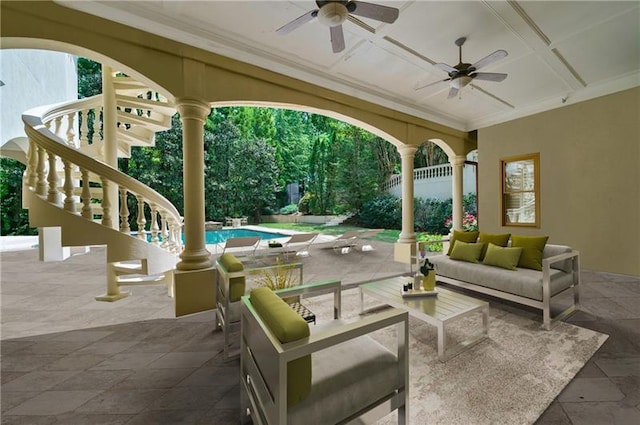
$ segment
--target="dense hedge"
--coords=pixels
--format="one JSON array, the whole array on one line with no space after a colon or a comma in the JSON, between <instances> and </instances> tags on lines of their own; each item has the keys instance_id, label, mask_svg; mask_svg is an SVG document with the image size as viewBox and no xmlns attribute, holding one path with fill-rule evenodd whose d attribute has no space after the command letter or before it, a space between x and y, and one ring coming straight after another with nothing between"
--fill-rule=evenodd
<instances>
[{"instance_id":1,"label":"dense hedge","mask_svg":"<svg viewBox=\"0 0 640 425\"><path fill-rule=\"evenodd\" d=\"M401 229L402 223L402 214L401 199L391 195L383 195L365 202L359 212L358 220L363 226L372 228ZM414 198L414 213L415 231L443 235L449 233L449 229L445 226L445 221L452 216L452 199L439 200L434 198L430 199ZM476 200L476 194L468 194L463 198L464 209L475 216L477 215Z\"/></svg>"}]
</instances>

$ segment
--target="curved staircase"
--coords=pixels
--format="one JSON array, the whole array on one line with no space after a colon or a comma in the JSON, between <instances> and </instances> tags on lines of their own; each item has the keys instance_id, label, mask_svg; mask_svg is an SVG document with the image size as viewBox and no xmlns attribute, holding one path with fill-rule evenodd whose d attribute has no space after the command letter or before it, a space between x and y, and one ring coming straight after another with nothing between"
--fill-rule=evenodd
<instances>
[{"instance_id":1,"label":"curved staircase","mask_svg":"<svg viewBox=\"0 0 640 425\"><path fill-rule=\"evenodd\" d=\"M181 232L182 218L174 205L159 193L108 164L105 152L116 150L118 157L129 157L133 146L154 146L156 133L171 128L171 118L175 110L166 99L132 78L112 73L105 81L111 82L110 93L115 95L116 107L104 111L104 95L31 109L22 115L29 142L26 169L23 179L23 207L29 210L30 225L34 227L60 229L60 240L63 247L84 247L94 245L106 245L107 267L107 294L95 298L102 301L115 301L129 294L119 289L124 286L155 284L167 285L171 296L173 270L182 247ZM116 129L105 129L106 116L115 117ZM131 205L134 212L136 232L132 232L130 227ZM108 131L115 133L114 142L110 141L103 136Z\"/></svg>"}]
</instances>

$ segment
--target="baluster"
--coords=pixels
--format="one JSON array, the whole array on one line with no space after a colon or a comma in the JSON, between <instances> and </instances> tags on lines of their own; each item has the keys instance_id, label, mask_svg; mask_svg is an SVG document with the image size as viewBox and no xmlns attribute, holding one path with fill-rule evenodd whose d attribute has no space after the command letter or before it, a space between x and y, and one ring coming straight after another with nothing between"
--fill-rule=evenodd
<instances>
[{"instance_id":1,"label":"baluster","mask_svg":"<svg viewBox=\"0 0 640 425\"><path fill-rule=\"evenodd\" d=\"M159 231L160 229L158 225L158 212L157 207L154 203L150 205L151 213L151 224L150 229L152 237L151 238L151 242L155 244L159 244Z\"/></svg>"},{"instance_id":2,"label":"baluster","mask_svg":"<svg viewBox=\"0 0 640 425\"><path fill-rule=\"evenodd\" d=\"M161 247L168 249L169 248L168 233L168 228L167 221L165 217L163 212L160 217L161 221L160 225L161 229L161 238L162 240Z\"/></svg>"},{"instance_id":3,"label":"baluster","mask_svg":"<svg viewBox=\"0 0 640 425\"><path fill-rule=\"evenodd\" d=\"M45 150L43 146L38 146L38 155L37 178L37 193L42 196L47 194L46 169L45 161L46 161L45 155Z\"/></svg>"},{"instance_id":4,"label":"baluster","mask_svg":"<svg viewBox=\"0 0 640 425\"><path fill-rule=\"evenodd\" d=\"M145 227L146 221L144 213L144 197L141 195L136 195L137 200L138 204L138 215L137 219L138 229L138 235L137 233L138 238L142 240L146 240L146 232Z\"/></svg>"},{"instance_id":5,"label":"baluster","mask_svg":"<svg viewBox=\"0 0 640 425\"><path fill-rule=\"evenodd\" d=\"M76 205L74 193L74 184L72 179L72 175L73 167L70 161L63 159L64 168L65 176L64 186L63 186L65 194L64 207L65 210L75 214L77 213L76 209Z\"/></svg>"},{"instance_id":6,"label":"baluster","mask_svg":"<svg viewBox=\"0 0 640 425\"><path fill-rule=\"evenodd\" d=\"M180 224L176 223L175 222L173 228L174 252L180 252L182 247L181 228Z\"/></svg>"},{"instance_id":7,"label":"baluster","mask_svg":"<svg viewBox=\"0 0 640 425\"><path fill-rule=\"evenodd\" d=\"M37 181L38 152L37 146L33 140L29 139L28 161L27 174L27 185L30 187L35 188Z\"/></svg>"},{"instance_id":8,"label":"baluster","mask_svg":"<svg viewBox=\"0 0 640 425\"><path fill-rule=\"evenodd\" d=\"M128 204L127 189L121 185L119 189L120 195L120 232L127 233L125 234L130 234L129 217L130 213L128 208Z\"/></svg>"},{"instance_id":9,"label":"baluster","mask_svg":"<svg viewBox=\"0 0 640 425\"><path fill-rule=\"evenodd\" d=\"M80 137L80 147L86 146L89 144L88 133L88 129L89 109L86 109L80 112L81 116Z\"/></svg>"},{"instance_id":10,"label":"baluster","mask_svg":"<svg viewBox=\"0 0 640 425\"><path fill-rule=\"evenodd\" d=\"M61 135L62 129L62 116L59 116L55 118L55 130L54 134L62 138L62 133Z\"/></svg>"},{"instance_id":11,"label":"baluster","mask_svg":"<svg viewBox=\"0 0 640 425\"><path fill-rule=\"evenodd\" d=\"M48 175L47 179L48 183L47 200L52 203L59 205L60 203L60 193L58 189L58 185L59 181L57 173L56 164L56 154L49 152L48 155L48 160L49 164L48 171Z\"/></svg>"},{"instance_id":12,"label":"baluster","mask_svg":"<svg viewBox=\"0 0 640 425\"><path fill-rule=\"evenodd\" d=\"M110 182L104 177L100 177L102 185L102 225L108 227L113 227L111 216L111 211L112 203L109 190Z\"/></svg>"},{"instance_id":13,"label":"baluster","mask_svg":"<svg viewBox=\"0 0 640 425\"><path fill-rule=\"evenodd\" d=\"M74 123L76 115L75 111L74 113L69 113L67 116L67 123L66 140L68 145L74 147L75 147L75 132Z\"/></svg>"},{"instance_id":14,"label":"baluster","mask_svg":"<svg viewBox=\"0 0 640 425\"><path fill-rule=\"evenodd\" d=\"M89 172L86 168L81 170L82 176L82 187L81 200L83 204L82 211L82 217L93 220L93 214L91 206L91 196L89 178Z\"/></svg>"}]
</instances>

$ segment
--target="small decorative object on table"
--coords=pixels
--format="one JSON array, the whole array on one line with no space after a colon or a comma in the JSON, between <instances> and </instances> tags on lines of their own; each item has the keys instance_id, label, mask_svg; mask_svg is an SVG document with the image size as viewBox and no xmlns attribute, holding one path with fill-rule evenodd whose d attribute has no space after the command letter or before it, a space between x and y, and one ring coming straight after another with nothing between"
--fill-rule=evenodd
<instances>
[{"instance_id":1,"label":"small decorative object on table","mask_svg":"<svg viewBox=\"0 0 640 425\"><path fill-rule=\"evenodd\" d=\"M271 248L277 248L282 247L282 244L279 242L272 240L271 239L268 243L268 246Z\"/></svg>"},{"instance_id":2,"label":"small decorative object on table","mask_svg":"<svg viewBox=\"0 0 640 425\"><path fill-rule=\"evenodd\" d=\"M419 269L423 276L422 279L422 289L426 291L434 291L436 282L435 278L435 274L434 265L426 257L424 262Z\"/></svg>"}]
</instances>

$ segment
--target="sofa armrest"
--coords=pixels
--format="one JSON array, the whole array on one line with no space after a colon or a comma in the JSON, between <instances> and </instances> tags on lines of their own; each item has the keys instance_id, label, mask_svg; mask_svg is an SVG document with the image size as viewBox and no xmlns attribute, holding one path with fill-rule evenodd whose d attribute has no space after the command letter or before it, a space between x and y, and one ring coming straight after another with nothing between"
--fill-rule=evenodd
<instances>
[{"instance_id":1,"label":"sofa armrest","mask_svg":"<svg viewBox=\"0 0 640 425\"><path fill-rule=\"evenodd\" d=\"M574 285L579 285L580 281L579 251L573 250L573 251L545 258L543 258L542 263L543 270L542 291L543 303L547 306L549 305L551 296L551 289L550 285L551 277L551 265L563 261L571 259L572 263L573 281Z\"/></svg>"},{"instance_id":2,"label":"sofa armrest","mask_svg":"<svg viewBox=\"0 0 640 425\"><path fill-rule=\"evenodd\" d=\"M304 298L309 298L329 293L333 293L334 297L334 319L341 319L341 281L337 280L330 280L327 281L295 286L274 291L277 294L282 298L285 298L295 296L304 296Z\"/></svg>"}]
</instances>

